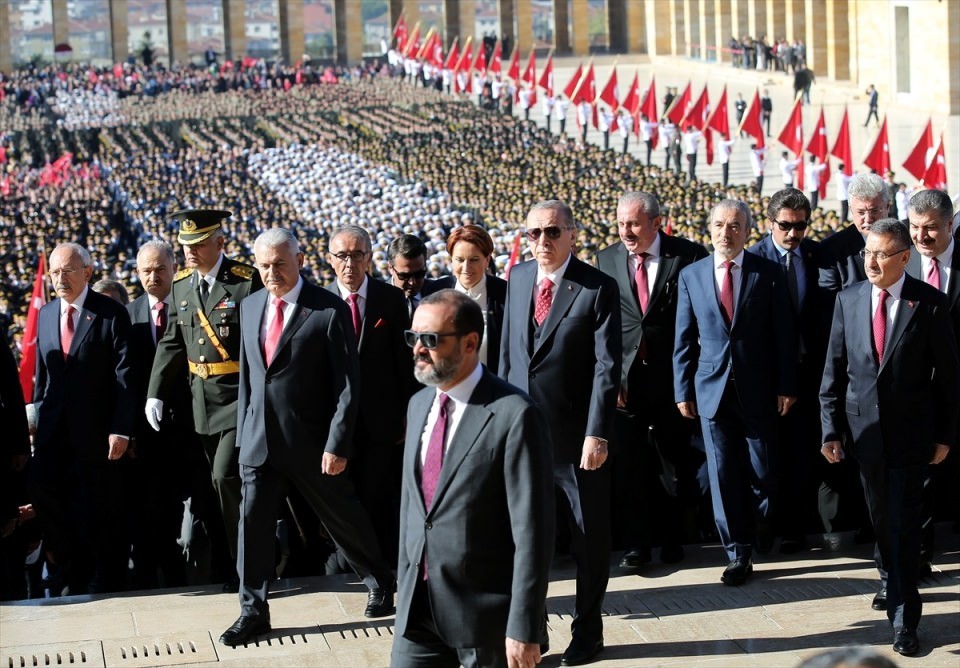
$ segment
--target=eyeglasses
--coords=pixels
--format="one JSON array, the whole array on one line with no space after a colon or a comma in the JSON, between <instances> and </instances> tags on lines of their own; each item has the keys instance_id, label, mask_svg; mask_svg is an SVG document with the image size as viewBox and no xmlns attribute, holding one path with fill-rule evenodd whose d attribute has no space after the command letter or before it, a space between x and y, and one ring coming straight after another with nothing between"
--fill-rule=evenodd
<instances>
[{"instance_id":1,"label":"eyeglasses","mask_svg":"<svg viewBox=\"0 0 960 668\"><path fill-rule=\"evenodd\" d=\"M876 219L881 217L886 212L882 209L878 208L872 208L868 209L855 209L850 212L858 218L864 218L869 215L871 219Z\"/></svg>"},{"instance_id":2,"label":"eyeglasses","mask_svg":"<svg viewBox=\"0 0 960 668\"><path fill-rule=\"evenodd\" d=\"M399 281L404 282L411 280L417 280L425 278L426 274L426 269L422 269L414 272L399 272L392 264L391 267L394 271L396 277Z\"/></svg>"},{"instance_id":3,"label":"eyeglasses","mask_svg":"<svg viewBox=\"0 0 960 668\"><path fill-rule=\"evenodd\" d=\"M419 340L425 349L431 350L436 349L439 344L440 338L460 335L455 332L450 332L446 333L440 332L416 332L412 330L404 330L404 336L405 342L410 348L414 348Z\"/></svg>"},{"instance_id":4,"label":"eyeglasses","mask_svg":"<svg viewBox=\"0 0 960 668\"><path fill-rule=\"evenodd\" d=\"M864 249L859 252L860 257L865 260L871 257L873 257L880 262L884 261L896 255L909 250L909 248L904 248L889 254L879 251L871 251L867 249Z\"/></svg>"},{"instance_id":5,"label":"eyeglasses","mask_svg":"<svg viewBox=\"0 0 960 668\"><path fill-rule=\"evenodd\" d=\"M774 222L782 232L788 232L792 230L799 231L805 230L809 223L809 221L790 222L782 221L774 221Z\"/></svg>"},{"instance_id":6,"label":"eyeglasses","mask_svg":"<svg viewBox=\"0 0 960 668\"><path fill-rule=\"evenodd\" d=\"M76 273L81 270L70 268L64 268L49 271L51 277L57 278L61 276L70 276Z\"/></svg>"},{"instance_id":7,"label":"eyeglasses","mask_svg":"<svg viewBox=\"0 0 960 668\"><path fill-rule=\"evenodd\" d=\"M555 240L559 239L563 233L565 231L572 228L563 228L556 226L549 226L542 228L530 228L525 230L524 234L530 241L535 242L540 241L541 235L545 235L548 239Z\"/></svg>"},{"instance_id":8,"label":"eyeglasses","mask_svg":"<svg viewBox=\"0 0 960 668\"><path fill-rule=\"evenodd\" d=\"M368 253L367 251L354 251L352 252L331 253L332 257L343 263L351 262L358 263L366 257Z\"/></svg>"}]
</instances>

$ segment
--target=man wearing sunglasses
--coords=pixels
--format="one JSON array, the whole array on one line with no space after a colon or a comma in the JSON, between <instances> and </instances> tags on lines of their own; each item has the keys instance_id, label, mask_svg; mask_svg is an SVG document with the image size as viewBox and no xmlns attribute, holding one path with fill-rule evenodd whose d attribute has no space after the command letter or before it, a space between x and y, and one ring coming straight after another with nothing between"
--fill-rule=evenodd
<instances>
[{"instance_id":1,"label":"man wearing sunglasses","mask_svg":"<svg viewBox=\"0 0 960 668\"><path fill-rule=\"evenodd\" d=\"M532 668L540 659L546 599L554 539L554 502L552 452L543 415L525 395L484 368L478 359L485 320L480 306L466 294L447 288L425 298L405 335L414 357L416 379L427 386L411 399L408 410L401 507L401 547L398 568L398 604L391 666L484 666Z\"/></svg>"},{"instance_id":2,"label":"man wearing sunglasses","mask_svg":"<svg viewBox=\"0 0 960 668\"><path fill-rule=\"evenodd\" d=\"M408 314L411 319L422 298L435 290L434 284L437 279L427 279L427 249L423 241L418 237L409 234L405 234L392 241L388 248L387 253L392 285L402 290L407 301Z\"/></svg>"},{"instance_id":3,"label":"man wearing sunglasses","mask_svg":"<svg viewBox=\"0 0 960 668\"><path fill-rule=\"evenodd\" d=\"M616 401L621 375L621 319L619 289L613 278L574 257L577 228L570 208L559 200L548 200L534 205L528 215L525 232L535 259L515 266L510 272L501 341L500 376L529 394L546 415L554 448L554 480L564 499L571 532L571 550L577 565L577 590L571 642L560 661L563 666L589 663L604 648L601 608L609 576L610 540L610 467L604 465L608 455L608 440L613 438Z\"/></svg>"},{"instance_id":4,"label":"man wearing sunglasses","mask_svg":"<svg viewBox=\"0 0 960 668\"><path fill-rule=\"evenodd\" d=\"M830 314L823 306L818 287L819 243L805 238L812 206L803 192L794 188L783 188L771 197L767 210L769 234L747 251L779 264L786 281L791 309L796 319L798 335L798 401L789 413L778 419L782 456L779 461L780 499L777 521L782 539L780 553L791 554L804 548L806 534L823 531L817 517L819 478L816 474L823 464L816 452L819 439L819 386L822 374Z\"/></svg>"},{"instance_id":5,"label":"man wearing sunglasses","mask_svg":"<svg viewBox=\"0 0 960 668\"><path fill-rule=\"evenodd\" d=\"M960 364L946 296L934 287L905 274L911 253L911 239L906 225L890 217L874 223L868 234L862 254L868 281L843 290L837 297L820 393L823 439L822 454L830 464L837 464L849 453L857 462L877 541L885 608L894 633L893 650L905 656L919 652L917 629L923 607L917 583L923 513L923 487L929 464L941 464L957 439ZM840 440L847 431L851 436L846 446Z\"/></svg>"}]
</instances>

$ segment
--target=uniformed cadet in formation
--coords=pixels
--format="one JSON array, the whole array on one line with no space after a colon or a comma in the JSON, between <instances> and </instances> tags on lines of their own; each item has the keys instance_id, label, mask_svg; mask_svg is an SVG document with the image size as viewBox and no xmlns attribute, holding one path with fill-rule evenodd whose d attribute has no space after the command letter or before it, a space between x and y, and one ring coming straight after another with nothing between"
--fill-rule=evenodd
<instances>
[{"instance_id":1,"label":"uniformed cadet in formation","mask_svg":"<svg viewBox=\"0 0 960 668\"><path fill-rule=\"evenodd\" d=\"M180 377L189 374L195 428L204 447L221 510L228 559L225 552L220 528L208 523L213 553L213 576L226 580L224 591L237 591L238 582L235 567L239 518L240 494L236 438L240 335L239 304L249 294L263 286L255 267L228 259L224 253L225 238L222 224L231 215L230 211L197 209L174 213L171 218L181 224L178 239L184 253L186 267L174 276L171 301L173 308L165 333L158 345L147 393L146 414L152 427L159 430L164 401L169 401Z\"/></svg>"}]
</instances>

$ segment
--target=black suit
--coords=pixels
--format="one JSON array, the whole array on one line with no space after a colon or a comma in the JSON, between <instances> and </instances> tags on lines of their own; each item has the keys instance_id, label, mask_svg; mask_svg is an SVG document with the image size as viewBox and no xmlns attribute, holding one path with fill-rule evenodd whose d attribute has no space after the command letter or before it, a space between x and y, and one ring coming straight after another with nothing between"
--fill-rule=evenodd
<instances>
[{"instance_id":1,"label":"black suit","mask_svg":"<svg viewBox=\"0 0 960 668\"><path fill-rule=\"evenodd\" d=\"M130 321L124 306L87 288L77 321L69 356L65 361L60 342L60 298L42 307L38 321L37 362L34 399L38 415L31 475L31 494L47 540L70 584L71 593L116 591L123 589L127 559L121 497L123 460L108 460L110 434L133 437L137 409L128 353Z\"/></svg>"},{"instance_id":2,"label":"black suit","mask_svg":"<svg viewBox=\"0 0 960 668\"><path fill-rule=\"evenodd\" d=\"M851 224L824 240L820 247L820 258L821 262L819 284L831 297L829 305L832 309L832 296L841 290L854 284L866 280L863 259L859 257L859 253L865 246L865 237L856 225Z\"/></svg>"},{"instance_id":3,"label":"black suit","mask_svg":"<svg viewBox=\"0 0 960 668\"><path fill-rule=\"evenodd\" d=\"M350 459L353 455L353 432L358 406L358 363L350 325L350 311L342 300L304 280L297 304L284 327L271 364L267 367L262 353L261 326L269 293L259 290L245 299L240 308L241 336L237 432L242 489L239 559L241 615L251 617L268 614L267 596L274 573L274 531L280 508L288 486L295 486L317 514L328 533L369 588L392 586L393 575L382 561L371 523L355 495L349 476L322 474L322 456L327 453Z\"/></svg>"},{"instance_id":4,"label":"black suit","mask_svg":"<svg viewBox=\"0 0 960 668\"><path fill-rule=\"evenodd\" d=\"M13 458L29 456L30 445L23 393L20 383L17 365L10 347L5 344L0 347L0 434L4 435L0 441L0 526L19 516L19 506L27 502L22 473L13 469ZM11 535L0 539L0 601L25 599L27 594L26 583L24 576L24 558L28 538L22 530L16 530Z\"/></svg>"},{"instance_id":5,"label":"black suit","mask_svg":"<svg viewBox=\"0 0 960 668\"><path fill-rule=\"evenodd\" d=\"M359 370L359 387L358 414L354 437L354 456L350 469L360 500L373 521L382 551L392 561L396 555L399 526L400 471L407 402L417 387L413 375L412 351L404 341L404 331L410 324L406 300L402 290L388 284L368 278L366 303L358 342ZM327 290L340 298L338 282L327 285Z\"/></svg>"},{"instance_id":6,"label":"black suit","mask_svg":"<svg viewBox=\"0 0 960 668\"><path fill-rule=\"evenodd\" d=\"M650 533L655 528L664 543L676 545L683 541L678 489L666 489L663 481L681 477L684 484L695 485L695 471L690 444L692 422L681 417L670 393L663 390L673 386L672 356L675 332L677 285L680 270L707 255L707 250L698 244L659 232L660 254L646 312L641 313L629 253L621 242L605 249L596 256L597 267L616 280L619 288L622 320L622 362L620 387L626 394L626 404L618 414L620 436L613 463L615 514L619 509L625 547L650 546Z\"/></svg>"},{"instance_id":7,"label":"black suit","mask_svg":"<svg viewBox=\"0 0 960 668\"><path fill-rule=\"evenodd\" d=\"M541 327L534 324L534 288L539 268L534 260L513 266L508 283L501 347L499 375L529 394L546 415L554 448L555 482L568 503L573 556L577 562L577 588L576 615L571 626L574 637L588 644L602 639L601 607L609 577L610 539L609 504L610 466L590 471L579 468L584 440L587 435L613 441L616 398L621 376L621 316L617 284L612 278L572 256L559 285L555 285L552 306Z\"/></svg>"},{"instance_id":8,"label":"black suit","mask_svg":"<svg viewBox=\"0 0 960 668\"><path fill-rule=\"evenodd\" d=\"M480 360L494 374L498 373L501 334L503 327L503 322L507 288L507 281L487 274L484 279L486 283L487 297L487 303L485 313L485 335L487 343L487 359ZM456 279L452 275L435 280L430 292L434 292L444 289L454 289L456 285Z\"/></svg>"},{"instance_id":9,"label":"black suit","mask_svg":"<svg viewBox=\"0 0 960 668\"><path fill-rule=\"evenodd\" d=\"M828 311L824 304L823 292L819 287L819 243L804 238L792 261L797 265L798 279L803 281L802 288L798 287L799 311L794 304L793 310L798 333L797 400L788 413L777 420L782 455L779 459L780 501L778 515L781 535L794 538L821 531L817 509L822 466L824 461L820 454L819 405L819 390L829 329ZM778 264L786 272L785 259L769 235L747 250ZM802 267L802 279L798 278Z\"/></svg>"},{"instance_id":10,"label":"black suit","mask_svg":"<svg viewBox=\"0 0 960 668\"><path fill-rule=\"evenodd\" d=\"M944 295L918 280L905 275L901 295L879 368L875 359L873 336L872 286L868 281L844 290L837 297L820 395L823 442L838 441L847 430L852 436L848 454L857 459L883 565L887 572L887 615L894 627L916 630L923 607L917 587L922 512L921 491L935 443L953 446L957 436L960 371L955 335Z\"/></svg>"},{"instance_id":11,"label":"black suit","mask_svg":"<svg viewBox=\"0 0 960 668\"><path fill-rule=\"evenodd\" d=\"M431 665L439 665L444 655L472 654L484 665L505 665L504 637L532 643L541 642L554 530L552 451L543 415L524 394L481 367L480 378L464 408L458 428L448 443L432 505L426 508L420 484L422 439L437 392L433 387L422 390L410 400L403 472L402 526L398 581L398 596L393 665L408 665L412 647L423 652L426 637L450 650L433 655ZM430 577L423 581L424 568Z\"/></svg>"}]
</instances>

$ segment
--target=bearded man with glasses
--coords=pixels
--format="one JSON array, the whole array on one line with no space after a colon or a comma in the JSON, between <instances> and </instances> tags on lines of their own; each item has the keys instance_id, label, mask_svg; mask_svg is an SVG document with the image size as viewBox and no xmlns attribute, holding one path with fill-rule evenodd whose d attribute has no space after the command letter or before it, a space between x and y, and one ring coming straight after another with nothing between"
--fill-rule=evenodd
<instances>
[{"instance_id":1,"label":"bearded man with glasses","mask_svg":"<svg viewBox=\"0 0 960 668\"><path fill-rule=\"evenodd\" d=\"M777 465L781 489L779 509L776 520L777 533L782 537L779 552L790 555L805 548L805 534L822 532L817 512L822 460L817 453L819 442L819 389L829 328L829 312L825 309L818 284L819 244L805 237L811 213L811 204L803 192L794 188L783 188L771 197L767 210L769 234L747 251L777 263L785 275L791 306L798 327L797 372L797 401L790 412L777 418L782 456Z\"/></svg>"},{"instance_id":2,"label":"bearded man with glasses","mask_svg":"<svg viewBox=\"0 0 960 668\"><path fill-rule=\"evenodd\" d=\"M608 441L614 437L617 396L620 385L622 357L620 295L616 280L574 257L577 229L570 206L558 200L547 200L534 205L528 214L525 232L535 259L513 267L508 280L499 369L500 376L529 394L547 417L554 449L554 481L562 495L571 535L571 551L577 565L577 590L571 642L561 659L561 665L579 665L591 662L604 647L601 608L609 576L611 541L610 516L610 466L603 466L608 456Z\"/></svg>"}]
</instances>

